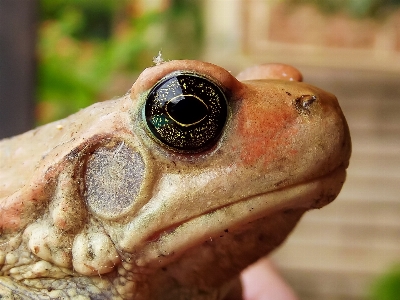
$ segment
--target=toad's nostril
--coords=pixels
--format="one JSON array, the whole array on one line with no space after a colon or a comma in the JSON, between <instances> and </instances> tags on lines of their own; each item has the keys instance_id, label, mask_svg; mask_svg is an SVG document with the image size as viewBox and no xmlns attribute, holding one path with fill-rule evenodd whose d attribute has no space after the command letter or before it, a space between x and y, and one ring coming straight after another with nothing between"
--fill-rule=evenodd
<instances>
[{"instance_id":1,"label":"toad's nostril","mask_svg":"<svg viewBox=\"0 0 400 300\"><path fill-rule=\"evenodd\" d=\"M305 95L307 96L302 96L302 104L304 108L308 108L315 100L316 102L316 96L312 95Z\"/></svg>"},{"instance_id":2,"label":"toad's nostril","mask_svg":"<svg viewBox=\"0 0 400 300\"><path fill-rule=\"evenodd\" d=\"M309 109L312 104L317 100L317 97L314 95L302 95L294 100L293 102L296 109L299 113L304 113L308 114L310 113Z\"/></svg>"}]
</instances>

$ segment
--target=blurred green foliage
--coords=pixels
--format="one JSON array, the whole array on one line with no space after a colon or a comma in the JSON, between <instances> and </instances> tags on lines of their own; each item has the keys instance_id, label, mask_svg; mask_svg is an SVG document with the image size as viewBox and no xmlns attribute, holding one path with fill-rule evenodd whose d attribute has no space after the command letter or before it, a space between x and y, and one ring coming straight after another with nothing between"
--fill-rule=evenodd
<instances>
[{"instance_id":1,"label":"blurred green foliage","mask_svg":"<svg viewBox=\"0 0 400 300\"><path fill-rule=\"evenodd\" d=\"M130 83L123 90L127 91L138 73L145 68L152 65L152 59L161 50L165 59L195 58L201 50L202 40L202 25L200 1L190 0L176 0L164 1L166 5L143 10L144 1L130 0L40 0L40 17L38 47L38 90L37 121L41 124L64 117L99 100L121 95L109 95L110 86L117 85L118 79L124 83L124 79Z\"/></svg>"},{"instance_id":2,"label":"blurred green foliage","mask_svg":"<svg viewBox=\"0 0 400 300\"><path fill-rule=\"evenodd\" d=\"M371 17L378 17L391 9L392 7L400 5L400 0L322 0L285 0L291 4L306 4L306 3L315 5L321 10L326 13L335 13L343 11L353 16L358 18Z\"/></svg>"},{"instance_id":3,"label":"blurred green foliage","mask_svg":"<svg viewBox=\"0 0 400 300\"><path fill-rule=\"evenodd\" d=\"M400 300L400 264L397 264L376 280L376 281L372 286L370 295L369 300Z\"/></svg>"}]
</instances>

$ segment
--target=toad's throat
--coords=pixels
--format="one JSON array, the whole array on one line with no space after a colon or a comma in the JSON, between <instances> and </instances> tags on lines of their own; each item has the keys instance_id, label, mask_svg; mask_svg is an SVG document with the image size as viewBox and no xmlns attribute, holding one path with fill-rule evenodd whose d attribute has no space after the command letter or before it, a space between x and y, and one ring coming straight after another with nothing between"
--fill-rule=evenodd
<instances>
[{"instance_id":1,"label":"toad's throat","mask_svg":"<svg viewBox=\"0 0 400 300\"><path fill-rule=\"evenodd\" d=\"M308 182L290 186L285 188L262 194L255 195L216 209L203 214L173 225L156 232L147 238L147 244L143 252L148 254L137 261L138 265L144 265L156 261L158 263L169 262L169 257L181 254L187 249L197 245L207 240L223 235L226 230L233 231L242 225L256 220L265 217L278 211L302 209L319 208L331 202L339 193L346 176L346 168L342 166L328 174Z\"/></svg>"}]
</instances>

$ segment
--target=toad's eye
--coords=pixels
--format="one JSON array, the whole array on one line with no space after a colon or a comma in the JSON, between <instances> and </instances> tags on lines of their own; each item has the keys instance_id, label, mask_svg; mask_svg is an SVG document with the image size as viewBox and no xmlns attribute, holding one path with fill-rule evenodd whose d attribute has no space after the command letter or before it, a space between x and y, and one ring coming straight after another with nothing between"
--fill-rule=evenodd
<instances>
[{"instance_id":1,"label":"toad's eye","mask_svg":"<svg viewBox=\"0 0 400 300\"><path fill-rule=\"evenodd\" d=\"M204 150L213 146L220 136L227 118L227 100L222 90L218 85L202 75L191 72L179 71L181 72L175 72L163 78L152 88L147 97L144 112L148 127L155 138L170 149L181 152L198 152Z\"/></svg>"}]
</instances>

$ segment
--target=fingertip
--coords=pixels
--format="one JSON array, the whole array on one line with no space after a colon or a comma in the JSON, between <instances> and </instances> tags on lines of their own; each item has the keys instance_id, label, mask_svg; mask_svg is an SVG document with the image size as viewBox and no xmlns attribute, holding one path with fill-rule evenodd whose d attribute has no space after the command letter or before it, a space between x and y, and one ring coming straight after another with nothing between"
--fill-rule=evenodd
<instances>
[{"instance_id":1,"label":"fingertip","mask_svg":"<svg viewBox=\"0 0 400 300\"><path fill-rule=\"evenodd\" d=\"M243 300L266 300L270 299L279 300L299 300L289 285L282 279L277 270L269 260L264 258L247 268L241 275L241 279L243 287Z\"/></svg>"},{"instance_id":2,"label":"fingertip","mask_svg":"<svg viewBox=\"0 0 400 300\"><path fill-rule=\"evenodd\" d=\"M267 64L263 64L254 66L247 68L238 74L236 78L241 81L247 80L266 79L276 79L301 82L303 78L301 72L297 69L289 65L284 64L272 63Z\"/></svg>"}]
</instances>

